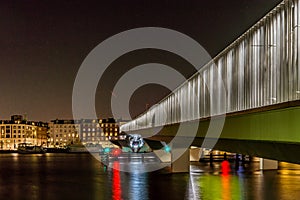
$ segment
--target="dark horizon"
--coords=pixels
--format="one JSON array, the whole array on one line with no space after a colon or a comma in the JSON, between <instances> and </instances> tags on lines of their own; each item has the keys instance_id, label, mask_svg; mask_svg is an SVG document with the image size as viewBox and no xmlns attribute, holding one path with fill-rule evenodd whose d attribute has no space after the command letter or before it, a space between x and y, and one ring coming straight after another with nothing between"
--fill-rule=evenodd
<instances>
[{"instance_id":1,"label":"dark horizon","mask_svg":"<svg viewBox=\"0 0 300 200\"><path fill-rule=\"evenodd\" d=\"M280 0L262 1L233 0L220 2L210 1L175 2L171 1L108 1L101 2L95 1L42 1L33 0L29 1L8 1L0 3L0 24L2 28L0 36L2 50L0 54L1 65L0 104L0 119L9 119L12 114L26 114L28 119L34 121L49 121L55 119L72 119L72 93L73 85L78 69L85 58L94 47L109 37L126 30L141 27L162 27L172 29L183 33L193 38L207 50L213 58L216 55L254 24L281 1ZM173 67L180 71L186 77L190 77L194 72L188 65L187 61L171 53L150 49L144 49L125 54L111 64L104 78L98 87L95 101L98 118L106 118L111 117L110 104L111 92L116 81L127 71L137 65L152 62L159 62ZM147 85L138 89L131 98L130 107L132 116L136 116L146 108L158 101L171 91L158 85Z\"/></svg>"}]
</instances>

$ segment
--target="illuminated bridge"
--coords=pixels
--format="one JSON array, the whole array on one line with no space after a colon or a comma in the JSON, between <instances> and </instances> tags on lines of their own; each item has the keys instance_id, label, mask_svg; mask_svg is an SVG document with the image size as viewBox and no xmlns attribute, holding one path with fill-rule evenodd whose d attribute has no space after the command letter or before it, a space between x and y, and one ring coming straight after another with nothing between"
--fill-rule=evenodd
<instances>
[{"instance_id":1,"label":"illuminated bridge","mask_svg":"<svg viewBox=\"0 0 300 200\"><path fill-rule=\"evenodd\" d=\"M257 156L264 158L300 163L300 35L300 0L286 0L281 3L208 63L188 80L154 106L138 117L121 127L121 131L129 133L139 133L151 140L170 142L175 136L185 140L191 140L190 145L209 148L214 146L215 149Z\"/></svg>"}]
</instances>

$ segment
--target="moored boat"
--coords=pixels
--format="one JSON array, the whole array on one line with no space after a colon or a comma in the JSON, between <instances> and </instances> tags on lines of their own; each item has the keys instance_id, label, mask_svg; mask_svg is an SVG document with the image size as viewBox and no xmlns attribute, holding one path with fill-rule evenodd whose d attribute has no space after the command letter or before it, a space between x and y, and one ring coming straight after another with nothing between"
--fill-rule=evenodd
<instances>
[{"instance_id":1,"label":"moored boat","mask_svg":"<svg viewBox=\"0 0 300 200\"><path fill-rule=\"evenodd\" d=\"M41 146L34 145L30 143L19 143L18 146L18 150L17 148L18 153L25 154L41 154L46 152L46 150Z\"/></svg>"}]
</instances>

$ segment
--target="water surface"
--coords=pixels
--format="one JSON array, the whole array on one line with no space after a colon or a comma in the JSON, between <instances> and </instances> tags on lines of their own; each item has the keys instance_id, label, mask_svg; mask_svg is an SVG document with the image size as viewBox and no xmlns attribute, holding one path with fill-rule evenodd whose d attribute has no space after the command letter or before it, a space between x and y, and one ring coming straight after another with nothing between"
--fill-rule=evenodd
<instances>
[{"instance_id":1,"label":"water surface","mask_svg":"<svg viewBox=\"0 0 300 200\"><path fill-rule=\"evenodd\" d=\"M4 154L0 154L0 199L96 199L101 200L112 199L116 200L123 199L137 200L150 199L158 200L163 199L181 200L186 199L222 200L243 199L263 200L265 199L270 200L283 199L292 200L300 198L300 167L298 166L282 163L279 170L262 172L257 169L257 163L252 163L244 167L240 167L238 171L234 171L234 164L231 165L231 172L226 175L221 173L220 163L215 163L213 168L206 163L192 163L191 169L191 173L182 173L176 174L166 173L166 170L158 172L144 173L135 173L121 172L117 170L106 168L97 160L89 154L56 154L34 155ZM121 164L116 162L112 164L117 166ZM137 162L134 167L139 167Z\"/></svg>"}]
</instances>

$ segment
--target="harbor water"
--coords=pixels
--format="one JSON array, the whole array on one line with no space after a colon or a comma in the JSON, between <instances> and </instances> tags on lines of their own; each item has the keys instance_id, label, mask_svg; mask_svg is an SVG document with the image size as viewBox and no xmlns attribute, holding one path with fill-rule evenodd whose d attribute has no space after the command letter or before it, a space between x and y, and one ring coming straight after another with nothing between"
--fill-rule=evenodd
<instances>
[{"instance_id":1,"label":"harbor water","mask_svg":"<svg viewBox=\"0 0 300 200\"><path fill-rule=\"evenodd\" d=\"M210 166L209 163L191 163L191 173L170 174L167 169L148 173L134 173L124 172L105 167L102 163L89 154L58 154L50 153L39 155L22 155L15 153L8 154L0 154L0 199L93 199L101 200L112 199L116 200L125 199L141 200L146 199L170 199L174 200L191 199L216 200L248 199L259 200L269 199L276 200L291 200L300 198L300 167L297 165L293 165L285 163L280 163L279 170L263 171L258 170L258 163L250 163L236 170L234 169L235 165L231 163L228 174L221 173L221 163L217 162ZM120 165L117 160L112 165ZM137 167L142 164L136 163L132 163Z\"/></svg>"}]
</instances>

